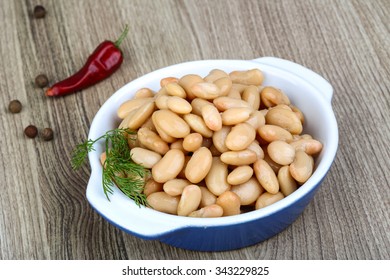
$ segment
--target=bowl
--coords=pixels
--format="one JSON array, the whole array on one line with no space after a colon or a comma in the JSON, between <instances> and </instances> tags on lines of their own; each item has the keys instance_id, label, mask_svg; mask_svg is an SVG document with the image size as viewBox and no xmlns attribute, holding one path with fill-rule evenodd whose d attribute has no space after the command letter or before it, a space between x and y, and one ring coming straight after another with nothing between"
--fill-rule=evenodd
<instances>
[{"instance_id":1,"label":"bowl","mask_svg":"<svg viewBox=\"0 0 390 280\"><path fill-rule=\"evenodd\" d=\"M315 170L309 180L287 197L265 208L234 216L215 218L196 218L184 217L167 214L142 206L138 206L115 186L109 202L103 192L102 185L102 168L99 157L104 150L104 142L98 142L94 151L89 153L91 173L86 192L87 199L92 207L109 222L124 231L142 239L157 240L173 246L190 250L205 251L220 251L237 249L255 244L265 240L279 233L292 224L303 211L312 199L328 171L335 157L338 145L338 127L331 105L333 90L331 85L323 78L309 69L290 61L272 57L264 57L252 60L206 60L181 63L154 71L128 83L111 96L103 105L97 113L92 122L88 138L95 139L111 129L117 128L119 121L116 112L121 103L131 98L138 89L145 87L155 90L159 89L161 79L169 76L180 77L190 73L206 76L210 70L217 68L229 72L236 70L246 70L258 68L264 73L264 85L271 85L282 89L289 97L292 103L298 107L305 115L304 132L310 134L316 139L322 142L323 148L315 161Z\"/></svg>"}]
</instances>

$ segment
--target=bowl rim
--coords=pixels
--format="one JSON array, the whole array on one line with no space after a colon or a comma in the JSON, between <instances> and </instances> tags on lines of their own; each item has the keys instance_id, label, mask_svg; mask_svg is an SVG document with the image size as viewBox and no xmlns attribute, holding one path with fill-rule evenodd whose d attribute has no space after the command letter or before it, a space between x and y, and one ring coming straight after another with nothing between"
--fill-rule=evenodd
<instances>
[{"instance_id":1,"label":"bowl rim","mask_svg":"<svg viewBox=\"0 0 390 280\"><path fill-rule=\"evenodd\" d=\"M308 82L308 74L313 75L320 76L312 71L290 61L271 57L264 59L261 58L253 60L227 60L223 59L190 61L176 64L153 71L127 83L118 90L110 97L106 101L97 112L91 124L88 139L95 139L101 135L97 135L97 122L109 107L118 102L127 91L127 88L144 80L149 80L172 69L177 68L190 69L194 72L193 68L197 66L207 64L213 66L210 68L218 68L213 65L230 65L236 63L243 63L248 66L256 67L265 72L270 71L275 71L297 81L307 87L316 95L320 98L329 118L328 120L333 128L331 132L332 136L332 140L320 162L310 178L299 188L293 193L281 200L271 205L261 209L234 216L215 218L195 218L183 217L164 213L142 206L138 207L132 200L128 198L114 185L114 194L110 196L111 203L122 203L125 201L130 204L133 216L140 214L146 215L145 223L152 221L158 221L157 224L161 226L161 222L170 224L158 230L154 229L150 231L146 230L140 230L128 225L124 225L110 211L100 206L101 198L97 199L98 195L90 185L97 184L96 177L100 177L102 169L97 151L90 152L88 156L91 168L91 176L87 188L87 198L92 207L102 216L111 223L125 231L129 232L137 236L148 239L157 238L163 235L188 227L213 227L220 226L235 225L258 219L264 218L292 205L317 187L324 178L331 166L336 154L338 146L338 129L336 119L332 109L330 100L326 98L319 88ZM288 66L299 66L301 71L307 71L304 78L298 73L293 73L286 69L286 62ZM333 90L328 82L322 78L330 87Z\"/></svg>"}]
</instances>

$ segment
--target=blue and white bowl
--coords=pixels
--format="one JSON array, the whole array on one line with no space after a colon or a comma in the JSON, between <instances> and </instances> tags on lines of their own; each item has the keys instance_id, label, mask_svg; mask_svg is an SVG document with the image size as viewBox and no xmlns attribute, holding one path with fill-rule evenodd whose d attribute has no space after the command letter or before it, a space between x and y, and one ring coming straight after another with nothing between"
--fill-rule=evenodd
<instances>
[{"instance_id":1,"label":"blue and white bowl","mask_svg":"<svg viewBox=\"0 0 390 280\"><path fill-rule=\"evenodd\" d=\"M264 73L264 85L271 85L282 89L289 97L292 103L298 107L305 115L304 132L310 134L323 143L323 149L315 161L315 171L307 182L289 196L265 208L234 216L215 218L193 218L177 216L163 213L142 206L138 206L115 187L109 202L102 190L102 168L99 157L104 150L104 143L97 143L96 150L89 153L89 159L91 167L91 175L87 188L86 195L89 202L94 209L109 222L126 232L143 239L158 240L173 246L191 250L204 251L220 251L237 249L255 244L265 240L279 233L291 224L303 211L315 194L328 171L335 157L338 145L338 127L331 104L333 90L331 85L323 78L307 68L286 60L270 57L263 57L252 60L211 60L195 61L178 64L155 71L130 82L120 89L108 99L97 113L92 123L88 138L95 139L111 129L117 128L120 121L116 114L118 107L125 101L131 98L138 89L145 87L158 90L160 86L160 80L165 77L179 77L189 74L197 74L201 76L206 76L210 70L217 68L229 72L236 70L246 70L258 68Z\"/></svg>"}]
</instances>

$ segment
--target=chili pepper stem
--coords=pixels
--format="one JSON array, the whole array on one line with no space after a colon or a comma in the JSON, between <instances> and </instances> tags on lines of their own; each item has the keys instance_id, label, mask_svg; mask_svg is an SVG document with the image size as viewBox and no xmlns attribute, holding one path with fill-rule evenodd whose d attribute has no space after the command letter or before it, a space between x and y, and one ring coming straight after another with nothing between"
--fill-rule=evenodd
<instances>
[{"instance_id":1,"label":"chili pepper stem","mask_svg":"<svg viewBox=\"0 0 390 280\"><path fill-rule=\"evenodd\" d=\"M124 30L120 36L114 43L114 44L118 49L120 45L124 39L126 37L129 30L129 28L127 24L126 25Z\"/></svg>"}]
</instances>

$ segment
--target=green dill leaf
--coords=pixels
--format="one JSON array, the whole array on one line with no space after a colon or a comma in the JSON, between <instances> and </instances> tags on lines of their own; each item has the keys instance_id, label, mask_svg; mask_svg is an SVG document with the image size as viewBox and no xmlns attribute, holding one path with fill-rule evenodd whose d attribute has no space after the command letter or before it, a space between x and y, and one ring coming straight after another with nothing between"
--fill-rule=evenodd
<instances>
[{"instance_id":1,"label":"green dill leaf","mask_svg":"<svg viewBox=\"0 0 390 280\"><path fill-rule=\"evenodd\" d=\"M149 174L149 170L134 162L131 157L131 151L127 141L130 136L133 139L135 132L128 129L119 128L108 131L103 135L95 140L89 140L81 144L77 145L72 154L71 164L74 169L78 168L84 163L85 159L90 151L94 150L93 146L98 140L103 139L105 140L105 146L106 158L103 164L102 180L103 190L108 200L113 193L114 184L127 196L135 201L136 205L147 205L146 197L143 193L145 183L145 179Z\"/></svg>"},{"instance_id":2,"label":"green dill leaf","mask_svg":"<svg viewBox=\"0 0 390 280\"><path fill-rule=\"evenodd\" d=\"M71 165L73 169L79 169L83 164L89 152L90 152L95 149L93 147L94 141L90 140L88 140L83 143L77 145L75 149L72 151L71 160Z\"/></svg>"}]
</instances>

